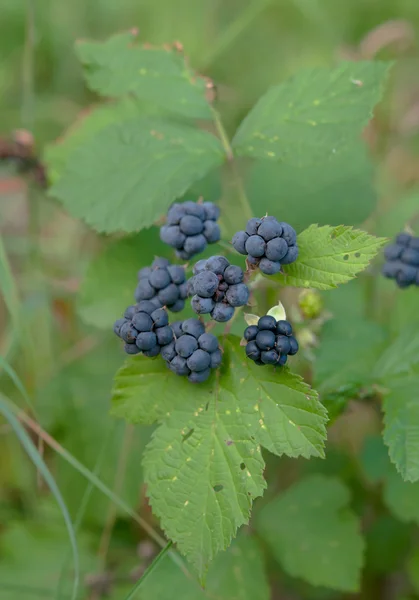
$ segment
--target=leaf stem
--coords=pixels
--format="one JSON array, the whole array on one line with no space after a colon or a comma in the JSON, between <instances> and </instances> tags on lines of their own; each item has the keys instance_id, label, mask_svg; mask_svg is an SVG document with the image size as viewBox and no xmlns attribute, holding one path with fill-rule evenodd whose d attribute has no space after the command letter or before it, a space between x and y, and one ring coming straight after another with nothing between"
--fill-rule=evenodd
<instances>
[{"instance_id":1,"label":"leaf stem","mask_svg":"<svg viewBox=\"0 0 419 600\"><path fill-rule=\"evenodd\" d=\"M225 152L227 159L232 182L236 189L238 197L244 217L246 221L253 217L253 213L244 188L243 183L238 171L234 156L233 150L230 143L229 138L221 119L219 112L213 107L211 107L214 123L219 137Z\"/></svg>"},{"instance_id":2,"label":"leaf stem","mask_svg":"<svg viewBox=\"0 0 419 600\"><path fill-rule=\"evenodd\" d=\"M171 540L170 540L153 561L145 571L141 577L137 582L128 595L124 600L132 600L143 583L146 578L152 573L170 549L173 543Z\"/></svg>"}]
</instances>

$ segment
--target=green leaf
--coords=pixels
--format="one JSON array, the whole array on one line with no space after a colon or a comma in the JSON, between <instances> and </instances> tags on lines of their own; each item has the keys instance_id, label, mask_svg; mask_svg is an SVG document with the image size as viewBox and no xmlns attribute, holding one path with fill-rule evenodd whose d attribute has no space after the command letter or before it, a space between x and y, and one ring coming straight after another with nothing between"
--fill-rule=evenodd
<instances>
[{"instance_id":1,"label":"green leaf","mask_svg":"<svg viewBox=\"0 0 419 600\"><path fill-rule=\"evenodd\" d=\"M379 235L394 236L400 232L410 222L414 221L416 222L419 216L419 196L417 190L407 196L398 200L386 210L379 213L376 220L376 230Z\"/></svg>"},{"instance_id":2,"label":"green leaf","mask_svg":"<svg viewBox=\"0 0 419 600\"><path fill-rule=\"evenodd\" d=\"M190 186L224 161L224 155L219 141L211 134L185 125L175 124L159 119L134 119L110 125L98 132L71 154L63 174L51 190L51 194L61 201L72 216L82 219L98 231L105 232L125 231L132 232L148 227L165 213L171 202L185 193Z\"/></svg>"},{"instance_id":3,"label":"green leaf","mask_svg":"<svg viewBox=\"0 0 419 600\"><path fill-rule=\"evenodd\" d=\"M155 432L144 458L145 475L152 507L167 534L194 565L202 576L218 551L226 548L240 525L248 521L252 499L261 495L265 486L260 445L279 455L286 454L292 457L323 456L327 412L318 400L316 392L287 369L259 368L246 359L238 338L229 335L222 343L224 348L223 367L219 376L192 389L188 381L171 373L161 359L151 361L138 356L129 359L116 376L112 399L114 415L135 422L150 424L157 420L163 422Z\"/></svg>"},{"instance_id":4,"label":"green leaf","mask_svg":"<svg viewBox=\"0 0 419 600\"><path fill-rule=\"evenodd\" d=\"M419 404L418 400L419 376L402 378L392 381L389 385L389 393L383 398L384 423L385 427L383 433L384 441L389 449L389 456L404 480L413 482L419 480Z\"/></svg>"},{"instance_id":5,"label":"green leaf","mask_svg":"<svg viewBox=\"0 0 419 600\"><path fill-rule=\"evenodd\" d=\"M360 533L360 522L349 508L350 497L348 488L339 480L318 475L312 475L295 484L277 498L261 509L257 519L258 530L270 547L275 557L289 575L301 578L316 586L323 586L345 592L355 592L359 590L361 569L363 564L364 541Z\"/></svg>"},{"instance_id":6,"label":"green leaf","mask_svg":"<svg viewBox=\"0 0 419 600\"><path fill-rule=\"evenodd\" d=\"M112 36L105 42L79 42L76 46L76 52L85 69L86 80L90 88L103 96L116 97L132 94L143 100L159 105L170 111L190 118L201 119L211 119L211 111L205 97L206 87L205 79L196 75L188 66L184 56L176 49L149 48L141 47L135 43L135 34L129 32Z\"/></svg>"},{"instance_id":7,"label":"green leaf","mask_svg":"<svg viewBox=\"0 0 419 600\"><path fill-rule=\"evenodd\" d=\"M137 276L138 270L150 264L156 256L167 256L171 250L160 241L158 229L154 227L135 236L116 241L106 247L102 253L92 260L83 279L78 296L78 313L85 322L100 328L111 328L116 319L122 315L127 306L134 303L134 293L137 282Z\"/></svg>"},{"instance_id":8,"label":"green leaf","mask_svg":"<svg viewBox=\"0 0 419 600\"><path fill-rule=\"evenodd\" d=\"M385 514L378 517L373 523L366 533L366 569L384 575L399 570L409 549L411 542L411 527L405 523L401 523L390 515Z\"/></svg>"},{"instance_id":9,"label":"green leaf","mask_svg":"<svg viewBox=\"0 0 419 600\"><path fill-rule=\"evenodd\" d=\"M360 464L362 468L365 477L369 483L376 484L384 480L391 467L387 449L384 444L381 436L377 436L373 437L369 437L366 439L359 457Z\"/></svg>"},{"instance_id":10,"label":"green leaf","mask_svg":"<svg viewBox=\"0 0 419 600\"><path fill-rule=\"evenodd\" d=\"M365 146L359 142L354 146L331 159L328 163L312 166L297 167L258 159L250 168L246 166L246 189L254 214L280 214L280 220L290 223L299 232L313 223L337 225L344 223L348 225L359 225L370 215L376 204L376 193L373 186L373 168Z\"/></svg>"},{"instance_id":11,"label":"green leaf","mask_svg":"<svg viewBox=\"0 0 419 600\"><path fill-rule=\"evenodd\" d=\"M382 246L386 243L386 239L373 237L365 232L342 225L337 227L312 225L298 235L299 257L293 264L283 266L283 274L279 274L273 277L283 285L324 290L335 288L339 284L345 283L354 277L361 271L366 268Z\"/></svg>"},{"instance_id":12,"label":"green leaf","mask_svg":"<svg viewBox=\"0 0 419 600\"><path fill-rule=\"evenodd\" d=\"M365 318L351 318L347 315L331 319L324 324L321 333L321 342L316 352L316 359L314 364L315 376L315 384L321 393L333 391L340 386L351 384L364 385L374 382L371 376L372 370L381 351L386 338L385 330L379 325Z\"/></svg>"},{"instance_id":13,"label":"green leaf","mask_svg":"<svg viewBox=\"0 0 419 600\"><path fill-rule=\"evenodd\" d=\"M395 470L391 470L386 479L383 492L383 500L390 511L400 520L404 522L413 522L419 525L419 482L414 483L408 482L404 482L400 475Z\"/></svg>"},{"instance_id":14,"label":"green leaf","mask_svg":"<svg viewBox=\"0 0 419 600\"><path fill-rule=\"evenodd\" d=\"M260 99L241 124L233 140L233 146L237 154L282 162L294 166L303 166L325 161L342 152L354 143L372 116L373 109L382 96L382 90L390 64L366 61L364 62L343 62L335 69L317 68L303 70L290 80L272 88Z\"/></svg>"},{"instance_id":15,"label":"green leaf","mask_svg":"<svg viewBox=\"0 0 419 600\"><path fill-rule=\"evenodd\" d=\"M268 600L270 596L269 588L264 569L262 553L256 541L252 538L242 534L235 540L227 551L218 555L208 572L205 589L201 588L196 582L186 577L179 567L166 557L155 571L144 583L142 589L142 596L148 600L173 600L173 590L182 590L182 600L204 600L204 598L222 600Z\"/></svg>"},{"instance_id":16,"label":"green leaf","mask_svg":"<svg viewBox=\"0 0 419 600\"><path fill-rule=\"evenodd\" d=\"M413 367L419 364L419 324L412 323L408 325L386 349L377 362L373 374L374 378L388 380L403 373L410 373Z\"/></svg>"},{"instance_id":17,"label":"green leaf","mask_svg":"<svg viewBox=\"0 0 419 600\"><path fill-rule=\"evenodd\" d=\"M206 386L207 390L203 389L193 394L184 395L183 403L177 406L155 432L143 458L147 491L153 511L160 518L162 528L197 570L201 581L205 576L209 564L218 552L227 548L241 525L248 522L253 499L262 495L266 486L263 476L264 463L258 445L249 438L246 427L239 416L240 405L236 396L220 397Z\"/></svg>"},{"instance_id":18,"label":"green leaf","mask_svg":"<svg viewBox=\"0 0 419 600\"><path fill-rule=\"evenodd\" d=\"M91 138L98 132L112 124L119 123L126 121L141 115L144 111L137 101L131 98L126 98L119 101L95 107L87 112L82 113L76 121L65 134L62 138L52 144L48 145L44 153L44 161L47 167L48 177L51 184L55 184L59 179L65 170L68 160L77 149L81 145Z\"/></svg>"},{"instance_id":19,"label":"green leaf","mask_svg":"<svg viewBox=\"0 0 419 600\"><path fill-rule=\"evenodd\" d=\"M415 548L408 560L406 565L407 569L407 573L410 581L416 593L419 593L419 548Z\"/></svg>"},{"instance_id":20,"label":"green leaf","mask_svg":"<svg viewBox=\"0 0 419 600\"><path fill-rule=\"evenodd\" d=\"M323 446L326 435L327 414L316 393L299 376L292 373L286 368L276 370L269 367L261 369L246 358L237 338L230 336L223 341L224 351L222 374L218 381L218 397L228 403L236 403L239 408L238 417L242 420L248 431L247 439L253 436L258 443L277 455L287 454L292 457L324 456ZM160 359L152 361L137 356L127 360L116 376L112 402L112 414L134 423L150 424L171 415L171 408L182 406L185 397L191 394L191 387L188 381L172 374ZM194 387L194 397L198 403L207 402L212 399L217 384L214 382Z\"/></svg>"}]
</instances>

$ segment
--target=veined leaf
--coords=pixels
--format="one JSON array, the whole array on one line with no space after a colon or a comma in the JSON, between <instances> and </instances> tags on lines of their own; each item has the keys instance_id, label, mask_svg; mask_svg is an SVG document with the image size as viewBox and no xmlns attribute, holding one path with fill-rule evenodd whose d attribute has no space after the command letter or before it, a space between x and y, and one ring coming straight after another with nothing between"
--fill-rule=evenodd
<instances>
[{"instance_id":1,"label":"veined leaf","mask_svg":"<svg viewBox=\"0 0 419 600\"><path fill-rule=\"evenodd\" d=\"M343 151L356 140L372 116L372 110L380 99L389 67L388 63L364 61L366 62L343 62L335 69L317 68L304 70L290 80L272 88L260 99L241 124L233 141L233 146L237 154L282 162L295 166L302 166L324 161Z\"/></svg>"},{"instance_id":2,"label":"veined leaf","mask_svg":"<svg viewBox=\"0 0 419 600\"><path fill-rule=\"evenodd\" d=\"M301 578L313 585L319 585L346 592L357 592L360 584L360 574L363 563L364 542L360 532L360 522L349 508L349 492L346 486L338 480L320 475L314 475L301 480L263 508L257 518L257 528L286 572L292 576Z\"/></svg>"},{"instance_id":3,"label":"veined leaf","mask_svg":"<svg viewBox=\"0 0 419 600\"><path fill-rule=\"evenodd\" d=\"M209 564L218 552L227 548L241 525L248 522L253 499L262 495L266 484L263 477L264 463L259 446L249 438L246 427L240 418L240 407L236 395L227 399L219 397L216 390L207 390L207 402L203 401L202 396L189 393L155 432L143 458L147 490L153 511L160 519L167 536L175 542L179 549L196 568L201 579L205 577Z\"/></svg>"},{"instance_id":4,"label":"veined leaf","mask_svg":"<svg viewBox=\"0 0 419 600\"><path fill-rule=\"evenodd\" d=\"M103 96L118 97L131 93L140 98L161 106L168 110L190 118L203 119L211 119L211 111L205 97L206 85L205 79L196 75L188 66L184 57L177 49L149 48L141 47L135 43L135 34L128 32L115 35L104 42L79 42L76 46L76 52L85 69L86 80L90 88Z\"/></svg>"},{"instance_id":5,"label":"veined leaf","mask_svg":"<svg viewBox=\"0 0 419 600\"><path fill-rule=\"evenodd\" d=\"M103 129L112 124L123 122L138 117L144 116L144 110L137 101L131 98L125 98L117 101L99 106L83 112L71 127L65 132L64 136L52 144L48 145L44 153L44 161L47 166L48 177L51 184L55 184L61 176L65 170L66 165L70 157L77 148Z\"/></svg>"},{"instance_id":6,"label":"veined leaf","mask_svg":"<svg viewBox=\"0 0 419 600\"><path fill-rule=\"evenodd\" d=\"M71 154L64 173L51 190L51 194L61 201L72 216L82 219L99 232L138 231L153 224L167 209L171 202L184 194L191 185L223 162L224 154L219 141L211 134L185 125L175 124L159 119L135 119L113 124L98 132Z\"/></svg>"},{"instance_id":7,"label":"veined leaf","mask_svg":"<svg viewBox=\"0 0 419 600\"><path fill-rule=\"evenodd\" d=\"M293 264L283 266L284 273L273 276L276 280L285 285L324 290L335 288L339 284L345 283L354 277L361 271L366 268L382 246L386 243L385 239L372 236L363 231L340 225L336 227L312 225L298 235L297 241L299 248L299 257Z\"/></svg>"},{"instance_id":8,"label":"veined leaf","mask_svg":"<svg viewBox=\"0 0 419 600\"><path fill-rule=\"evenodd\" d=\"M152 227L135 236L116 241L110 245L90 263L81 285L78 296L78 312L84 321L99 328L111 328L115 320L122 315L127 306L134 303L134 293L137 282L137 276L138 270L151 264L155 256L167 256L171 249L160 241L157 228Z\"/></svg>"},{"instance_id":9,"label":"veined leaf","mask_svg":"<svg viewBox=\"0 0 419 600\"><path fill-rule=\"evenodd\" d=\"M419 376L392 380L389 385L391 390L383 399L384 422L385 426L383 435L384 441L389 449L389 455L403 479L412 482L419 480L419 401L418 397L419 383Z\"/></svg>"}]
</instances>

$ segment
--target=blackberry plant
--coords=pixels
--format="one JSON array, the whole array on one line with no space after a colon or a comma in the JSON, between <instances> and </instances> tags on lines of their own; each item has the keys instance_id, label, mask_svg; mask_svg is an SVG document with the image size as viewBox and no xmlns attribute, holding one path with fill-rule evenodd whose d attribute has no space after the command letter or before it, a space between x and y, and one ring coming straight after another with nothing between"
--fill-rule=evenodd
<instances>
[{"instance_id":1,"label":"blackberry plant","mask_svg":"<svg viewBox=\"0 0 419 600\"><path fill-rule=\"evenodd\" d=\"M345 305L339 328L334 319L338 303L333 304L335 289L367 271L362 281L384 281L370 264L387 240L354 227L361 219L342 225L339 193L329 201L336 211L329 225L319 210L309 227L303 218L294 217L285 197L307 181L315 186L317 173L336 175L336 167L361 157L360 136L382 94L389 64L371 61L343 62L333 68L312 68L269 89L244 119L230 141L225 129L211 81L192 70L178 48L141 47L132 32L117 35L104 42L81 42L76 46L90 89L114 101L94 110L58 144L48 149L46 159L52 195L72 214L101 234L115 234L115 240L91 263L81 287L79 309L85 321L109 329L124 306L135 301L114 324L114 333L122 339L129 355L116 374L112 396L112 414L133 424L157 425L142 459L148 501L166 536L190 564L202 584L210 567L220 570L220 557L250 518L253 502L265 492L265 453L294 458L324 458L328 409L334 420L351 399L381 398L385 415L384 438L391 460L406 481L419 481L418 415L414 403L419 345L405 332L387 335L358 308L358 287ZM365 547L357 514L351 510L347 483L325 475L308 475L262 507L253 525L286 573L312 584L351 594L358 590ZM418 239L403 233L385 251L384 275L395 278L399 286L418 285ZM287 185L270 190L270 203L263 190L249 197L252 184L246 175L268 168L287 173ZM231 555L251 569L261 554L252 531L239 536ZM390 499L400 510L401 500L395 491ZM226 576L229 582L236 567L230 567ZM257 571L264 582L263 564ZM231 595L246 597L235 588Z\"/></svg>"}]
</instances>

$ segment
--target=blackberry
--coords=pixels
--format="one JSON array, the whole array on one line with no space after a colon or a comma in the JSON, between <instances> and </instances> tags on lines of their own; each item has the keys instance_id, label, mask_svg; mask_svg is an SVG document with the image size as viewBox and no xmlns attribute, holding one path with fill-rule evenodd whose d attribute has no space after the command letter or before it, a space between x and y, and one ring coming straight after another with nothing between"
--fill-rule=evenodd
<instances>
[{"instance_id":1,"label":"blackberry","mask_svg":"<svg viewBox=\"0 0 419 600\"><path fill-rule=\"evenodd\" d=\"M298 249L296 232L288 223L280 222L273 216L267 216L260 219L256 218L250 219L247 223L245 231L240 231L235 234L232 240L232 244L236 251L247 256L247 260L248 264L258 266L262 273L269 275L277 274L281 270L281 265L293 263L298 257Z\"/></svg>"},{"instance_id":2,"label":"blackberry","mask_svg":"<svg viewBox=\"0 0 419 600\"><path fill-rule=\"evenodd\" d=\"M267 365L267 364L279 366L285 365L288 356L296 354L299 348L298 343L292 333L292 325L287 321L283 320L277 321L271 316L265 315L259 319L257 325L252 325L246 328L244 332L244 338L247 342L245 350L247 357L259 365Z\"/></svg>"},{"instance_id":3,"label":"blackberry","mask_svg":"<svg viewBox=\"0 0 419 600\"><path fill-rule=\"evenodd\" d=\"M162 356L166 362L169 369L178 375L183 376L188 376L188 380L193 383L200 383L208 379L212 369L216 369L220 366L222 357L217 338L213 335L209 333L205 333L205 326L197 319L188 319L182 322L177 322L172 326L175 331L175 339L161 350Z\"/></svg>"},{"instance_id":4,"label":"blackberry","mask_svg":"<svg viewBox=\"0 0 419 600\"><path fill-rule=\"evenodd\" d=\"M157 356L163 349L171 345L174 339L174 333L171 327L168 326L168 316L166 310L162 308L156 308L150 301L143 301L138 304L130 307L125 311L124 315L133 315L129 318L125 317L116 321L114 325L114 333L125 342L124 349L127 354L137 354L141 352L146 356L151 357ZM169 356L169 351L167 351L165 356Z\"/></svg>"},{"instance_id":5,"label":"blackberry","mask_svg":"<svg viewBox=\"0 0 419 600\"><path fill-rule=\"evenodd\" d=\"M395 280L398 286L403 289L413 285L419 286L419 237L414 237L406 232L402 232L396 236L394 243L388 245L384 250L384 256L386 261L382 269L382 274L386 277Z\"/></svg>"},{"instance_id":6,"label":"blackberry","mask_svg":"<svg viewBox=\"0 0 419 600\"><path fill-rule=\"evenodd\" d=\"M214 243L220 240L221 234L219 226L217 222L220 214L220 210L218 206L210 202L198 203L188 201L181 204L177 202L171 206L167 214L166 224L160 228L160 237L162 241L176 249L176 255L183 260L188 260L193 256L203 251L206 247L208 243Z\"/></svg>"},{"instance_id":7,"label":"blackberry","mask_svg":"<svg viewBox=\"0 0 419 600\"><path fill-rule=\"evenodd\" d=\"M196 314L210 314L213 319L220 322L226 322L232 318L235 307L244 306L248 301L250 293L247 285L243 283L244 273L241 268L230 264L224 256L213 256L204 262L200 261L195 265L193 270L194 276L188 281L189 293L193 294L191 305Z\"/></svg>"},{"instance_id":8,"label":"blackberry","mask_svg":"<svg viewBox=\"0 0 419 600\"><path fill-rule=\"evenodd\" d=\"M171 312L178 312L183 310L188 293L185 270L184 266L176 265L171 265L169 260L162 258L156 258L153 262L151 266L141 269L138 274L138 278L139 282L135 291L135 300L138 302L145 300L149 301L157 308L167 307Z\"/></svg>"}]
</instances>

